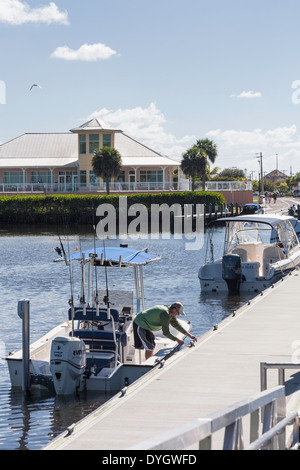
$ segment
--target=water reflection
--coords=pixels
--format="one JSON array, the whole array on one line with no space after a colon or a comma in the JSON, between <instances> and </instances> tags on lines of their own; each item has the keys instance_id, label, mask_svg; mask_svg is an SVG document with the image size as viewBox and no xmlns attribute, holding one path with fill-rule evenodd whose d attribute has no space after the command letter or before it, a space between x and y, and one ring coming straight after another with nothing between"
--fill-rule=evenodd
<instances>
[{"instance_id":1,"label":"water reflection","mask_svg":"<svg viewBox=\"0 0 300 470\"><path fill-rule=\"evenodd\" d=\"M113 396L108 393L95 393L81 394L77 396L63 397L59 397L51 395L46 391L36 390L29 393L25 394L19 389L8 389L7 406L3 414L7 416L6 423L5 437L1 439L1 447L4 449L24 450L29 449L40 449L72 424L81 420L88 414L92 412Z\"/></svg>"},{"instance_id":2,"label":"water reflection","mask_svg":"<svg viewBox=\"0 0 300 470\"><path fill-rule=\"evenodd\" d=\"M206 312L201 324L203 329L207 331L207 330L211 329L212 325L217 325L223 321L224 319L233 314L243 305L256 296L258 294L252 293L247 294L247 296L235 295L228 295L224 293L217 293L213 295L211 294L209 295L201 292L199 298L199 302L205 312Z\"/></svg>"}]
</instances>

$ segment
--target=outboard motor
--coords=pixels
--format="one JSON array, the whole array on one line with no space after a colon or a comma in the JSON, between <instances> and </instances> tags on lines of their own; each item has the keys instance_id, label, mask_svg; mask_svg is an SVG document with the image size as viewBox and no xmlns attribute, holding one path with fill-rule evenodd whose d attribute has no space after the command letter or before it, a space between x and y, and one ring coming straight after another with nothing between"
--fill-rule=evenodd
<instances>
[{"instance_id":1,"label":"outboard motor","mask_svg":"<svg viewBox=\"0 0 300 470\"><path fill-rule=\"evenodd\" d=\"M69 395L77 391L81 391L84 385L83 376L86 365L86 358L85 343L77 337L58 337L53 340L51 348L50 365L51 374L52 374L55 391L57 395Z\"/></svg>"},{"instance_id":2,"label":"outboard motor","mask_svg":"<svg viewBox=\"0 0 300 470\"><path fill-rule=\"evenodd\" d=\"M222 277L226 282L228 287L228 291L230 295L234 294L238 294L240 290L240 283L242 274L241 267L241 259L239 255L232 254L228 254L223 256L222 261Z\"/></svg>"}]
</instances>

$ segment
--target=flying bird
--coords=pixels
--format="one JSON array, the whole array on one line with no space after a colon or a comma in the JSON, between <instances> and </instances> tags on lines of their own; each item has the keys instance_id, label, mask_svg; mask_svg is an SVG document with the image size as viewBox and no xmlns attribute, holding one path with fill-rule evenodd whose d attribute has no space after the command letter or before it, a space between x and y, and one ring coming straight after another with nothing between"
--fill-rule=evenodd
<instances>
[{"instance_id":1,"label":"flying bird","mask_svg":"<svg viewBox=\"0 0 300 470\"><path fill-rule=\"evenodd\" d=\"M33 87L37 87L42 88L39 84L33 84L30 89L30 91L31 91Z\"/></svg>"}]
</instances>

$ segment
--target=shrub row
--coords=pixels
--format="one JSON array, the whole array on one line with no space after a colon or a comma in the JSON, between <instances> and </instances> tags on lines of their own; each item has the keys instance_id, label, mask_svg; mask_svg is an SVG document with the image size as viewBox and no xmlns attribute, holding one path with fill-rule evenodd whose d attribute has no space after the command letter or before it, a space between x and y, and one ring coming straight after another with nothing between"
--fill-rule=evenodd
<instances>
[{"instance_id":1,"label":"shrub row","mask_svg":"<svg viewBox=\"0 0 300 470\"><path fill-rule=\"evenodd\" d=\"M28 195L0 196L0 224L55 224L59 225L64 224L70 225L79 224L92 224L96 222L96 209L101 204L112 204L115 208L118 215L119 201L119 195L77 195L70 194L66 195ZM186 204L202 204L209 205L224 204L225 200L223 195L213 192L172 192L159 194L149 193L135 194L127 196L127 204L128 208L134 204L144 204L149 211L152 204L166 204L170 207L174 204L179 204L183 207Z\"/></svg>"}]
</instances>

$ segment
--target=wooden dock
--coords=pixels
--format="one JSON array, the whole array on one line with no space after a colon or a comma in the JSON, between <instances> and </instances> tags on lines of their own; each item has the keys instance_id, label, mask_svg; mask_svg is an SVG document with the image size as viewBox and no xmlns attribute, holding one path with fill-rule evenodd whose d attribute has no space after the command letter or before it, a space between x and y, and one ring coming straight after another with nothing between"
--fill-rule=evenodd
<instances>
[{"instance_id":1,"label":"wooden dock","mask_svg":"<svg viewBox=\"0 0 300 470\"><path fill-rule=\"evenodd\" d=\"M281 281L251 301L250 305L243 307L211 331L199 339L195 347L185 348L180 351L161 368L151 372L149 376L132 385L124 396L118 395L75 426L73 433L66 437L67 432L52 442L46 449L73 450L125 450L155 436L217 411L260 392L260 363L291 363L296 361L300 362L300 271L295 270L292 275L287 276ZM300 372L292 369L286 376L286 388L288 397L293 406L297 406L297 391L300 387ZM276 371L270 371L268 382L269 387L278 385Z\"/></svg>"}]
</instances>

